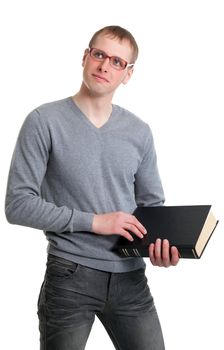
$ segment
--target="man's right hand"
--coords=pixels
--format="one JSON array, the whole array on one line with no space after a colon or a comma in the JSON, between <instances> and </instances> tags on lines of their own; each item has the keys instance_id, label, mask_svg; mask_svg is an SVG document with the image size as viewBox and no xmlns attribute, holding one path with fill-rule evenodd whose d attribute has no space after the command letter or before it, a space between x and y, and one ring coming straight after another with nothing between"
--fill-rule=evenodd
<instances>
[{"instance_id":1,"label":"man's right hand","mask_svg":"<svg viewBox=\"0 0 224 350\"><path fill-rule=\"evenodd\" d=\"M92 231L97 234L104 235L110 235L114 234L123 236L130 241L133 241L133 237L128 231L132 232L132 233L142 239L147 232L143 225L139 222L135 216L128 213L123 212L119 211L120 212L114 212L103 214L98 214L94 215L92 227Z\"/></svg>"}]
</instances>

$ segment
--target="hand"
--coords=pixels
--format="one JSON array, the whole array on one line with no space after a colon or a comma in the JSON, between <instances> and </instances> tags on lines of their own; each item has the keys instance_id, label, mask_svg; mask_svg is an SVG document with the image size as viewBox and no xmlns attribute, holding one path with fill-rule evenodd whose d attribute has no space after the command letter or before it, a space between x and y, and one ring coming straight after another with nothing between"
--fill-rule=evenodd
<instances>
[{"instance_id":1,"label":"hand","mask_svg":"<svg viewBox=\"0 0 224 350\"><path fill-rule=\"evenodd\" d=\"M92 227L93 232L98 234L105 235L110 235L114 234L123 236L130 241L133 241L133 237L127 230L131 231L134 234L142 239L147 232L143 225L138 221L136 217L130 214L124 212L118 211L120 212L115 212L103 214L94 215Z\"/></svg>"},{"instance_id":2,"label":"hand","mask_svg":"<svg viewBox=\"0 0 224 350\"><path fill-rule=\"evenodd\" d=\"M172 266L176 266L179 261L179 254L177 248L173 246L172 246L170 250L170 245L168 240L166 239L165 238L162 242L161 239L157 239L155 243L151 243L149 247L149 257L151 262L154 266L167 267Z\"/></svg>"}]
</instances>

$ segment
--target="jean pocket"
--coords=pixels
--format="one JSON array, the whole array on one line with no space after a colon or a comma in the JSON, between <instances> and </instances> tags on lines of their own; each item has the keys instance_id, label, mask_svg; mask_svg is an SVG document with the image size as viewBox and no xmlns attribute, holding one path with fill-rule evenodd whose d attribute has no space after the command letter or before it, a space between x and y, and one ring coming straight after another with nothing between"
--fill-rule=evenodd
<instances>
[{"instance_id":1,"label":"jean pocket","mask_svg":"<svg viewBox=\"0 0 224 350\"><path fill-rule=\"evenodd\" d=\"M77 272L79 264L78 264L74 262L59 258L55 257L55 258L50 257L52 258L49 258L47 264L46 277L51 279L49 280L60 281L61 281L69 279L73 277L74 277L75 273Z\"/></svg>"}]
</instances>

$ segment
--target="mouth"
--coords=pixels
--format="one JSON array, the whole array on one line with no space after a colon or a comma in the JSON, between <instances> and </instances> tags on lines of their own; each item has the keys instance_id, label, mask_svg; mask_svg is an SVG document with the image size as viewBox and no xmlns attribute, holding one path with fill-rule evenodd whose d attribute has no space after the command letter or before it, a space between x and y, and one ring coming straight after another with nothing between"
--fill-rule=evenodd
<instances>
[{"instance_id":1,"label":"mouth","mask_svg":"<svg viewBox=\"0 0 224 350\"><path fill-rule=\"evenodd\" d=\"M97 81L106 82L108 83L109 81L104 77L100 75L96 74L92 74L92 75Z\"/></svg>"}]
</instances>

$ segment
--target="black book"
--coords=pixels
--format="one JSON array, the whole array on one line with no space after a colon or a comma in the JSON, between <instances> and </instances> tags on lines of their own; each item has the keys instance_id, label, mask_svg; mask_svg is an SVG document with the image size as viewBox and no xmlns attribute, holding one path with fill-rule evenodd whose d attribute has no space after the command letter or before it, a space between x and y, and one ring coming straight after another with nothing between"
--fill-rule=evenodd
<instances>
[{"instance_id":1,"label":"black book","mask_svg":"<svg viewBox=\"0 0 224 350\"><path fill-rule=\"evenodd\" d=\"M121 256L127 257L131 256L136 257L140 256L145 257L149 256L148 248L150 243L155 243L157 238L168 239L170 243L170 246L176 246L179 252L180 258L195 258L199 260L218 222L211 210L211 205L194 205L192 206L168 206L146 207L137 207L133 214L143 225L147 229L147 234L141 239L132 234L134 241L132 242L123 237L120 237L117 244L116 249Z\"/></svg>"}]
</instances>

